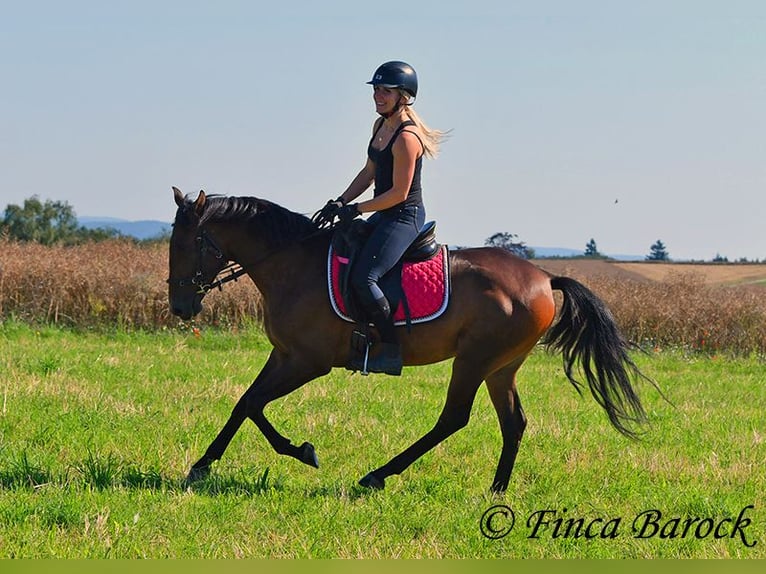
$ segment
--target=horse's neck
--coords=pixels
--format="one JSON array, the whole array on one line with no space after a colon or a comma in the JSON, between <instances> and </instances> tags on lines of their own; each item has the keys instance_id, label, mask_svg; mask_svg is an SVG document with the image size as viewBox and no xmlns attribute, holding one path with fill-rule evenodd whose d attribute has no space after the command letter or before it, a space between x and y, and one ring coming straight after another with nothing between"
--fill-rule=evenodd
<instances>
[{"instance_id":1,"label":"horse's neck","mask_svg":"<svg viewBox=\"0 0 766 574\"><path fill-rule=\"evenodd\" d=\"M279 296L287 291L292 291L295 286L305 285L307 289L312 283L320 284L324 277L323 272L325 265L320 252L321 248L312 242L289 244L278 248L264 246L259 249L253 249L251 254L240 256L241 261L236 261L245 268L265 299Z\"/></svg>"}]
</instances>

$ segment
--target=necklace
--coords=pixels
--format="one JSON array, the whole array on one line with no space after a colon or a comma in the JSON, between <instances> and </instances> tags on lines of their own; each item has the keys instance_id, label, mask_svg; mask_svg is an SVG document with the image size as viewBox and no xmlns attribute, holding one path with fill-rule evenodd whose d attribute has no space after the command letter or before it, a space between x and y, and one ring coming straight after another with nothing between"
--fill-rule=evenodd
<instances>
[{"instance_id":1,"label":"necklace","mask_svg":"<svg viewBox=\"0 0 766 574\"><path fill-rule=\"evenodd\" d=\"M385 121L379 130L377 140L379 143L383 141L386 136L390 136L395 130L391 127L390 127Z\"/></svg>"}]
</instances>

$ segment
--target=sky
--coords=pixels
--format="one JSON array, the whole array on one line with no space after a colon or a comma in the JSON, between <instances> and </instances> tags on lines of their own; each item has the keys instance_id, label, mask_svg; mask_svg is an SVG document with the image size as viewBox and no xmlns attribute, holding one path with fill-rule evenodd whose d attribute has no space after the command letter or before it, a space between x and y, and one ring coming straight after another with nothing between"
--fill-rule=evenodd
<instances>
[{"instance_id":1,"label":"sky","mask_svg":"<svg viewBox=\"0 0 766 574\"><path fill-rule=\"evenodd\" d=\"M171 189L263 197L307 215L341 193L361 168L375 115L369 81L377 65L393 59L408 61L418 72L420 88L415 108L429 126L451 131L438 158L424 162L423 180L427 219L437 220L438 240L451 245L478 246L496 232L514 233L529 246L583 249L592 237L601 253L644 255L660 239L673 260L766 259L766 3L761 0L459 1L369 2L358 0L289 1L19 1L0 0L0 209L30 197L67 201L79 215L172 221L175 211Z\"/></svg>"}]
</instances>

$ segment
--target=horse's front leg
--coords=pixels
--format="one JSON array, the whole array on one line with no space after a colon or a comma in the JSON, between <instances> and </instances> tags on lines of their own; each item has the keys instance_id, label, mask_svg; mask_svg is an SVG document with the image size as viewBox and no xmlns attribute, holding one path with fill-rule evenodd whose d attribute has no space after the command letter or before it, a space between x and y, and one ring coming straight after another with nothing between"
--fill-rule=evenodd
<instances>
[{"instance_id":1,"label":"horse's front leg","mask_svg":"<svg viewBox=\"0 0 766 574\"><path fill-rule=\"evenodd\" d=\"M208 476L213 462L220 459L234 436L246 418L252 419L278 454L286 454L314 467L318 467L318 462L313 446L307 442L297 447L291 444L290 440L279 434L263 415L263 408L270 402L291 392L311 380L329 372L329 367L325 369L308 368L273 350L266 364L253 383L237 402L227 422L201 458L193 465L185 482L190 483Z\"/></svg>"},{"instance_id":2,"label":"horse's front leg","mask_svg":"<svg viewBox=\"0 0 766 574\"><path fill-rule=\"evenodd\" d=\"M209 475L212 463L220 459L236 433L247 417L247 396L251 389L271 373L279 362L273 350L263 368L246 392L239 399L225 425L207 449L205 453L191 468L186 478L186 484L205 478Z\"/></svg>"}]
</instances>

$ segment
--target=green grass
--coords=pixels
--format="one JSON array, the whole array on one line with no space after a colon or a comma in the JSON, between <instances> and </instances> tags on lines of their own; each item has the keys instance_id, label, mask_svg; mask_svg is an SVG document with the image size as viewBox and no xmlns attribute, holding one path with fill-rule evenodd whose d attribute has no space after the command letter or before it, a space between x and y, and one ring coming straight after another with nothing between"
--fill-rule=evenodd
<instances>
[{"instance_id":1,"label":"green grass","mask_svg":"<svg viewBox=\"0 0 766 574\"><path fill-rule=\"evenodd\" d=\"M236 333L203 330L199 337L187 332L93 334L7 323L0 325L0 557L181 557L566 557L766 557L766 474L764 364L755 359L718 359L668 352L636 358L643 370L658 380L673 406L646 385L642 394L654 425L641 442L627 440L610 427L602 411L589 396L580 398L563 376L559 358L536 351L520 372L520 390L529 423L508 493L501 499L487 494L501 447L498 426L485 389L479 390L470 425L421 458L400 476L387 479L385 492L365 491L355 481L411 444L432 426L442 407L450 363L409 369L398 379L381 376L362 377L339 370L268 406L267 413L274 426L298 445L306 439L316 445L320 461L319 471L274 453L253 424L245 424L210 477L188 490L182 484L185 474L223 425L233 406L265 361L270 345L256 328ZM739 538L634 538L630 523L643 511L658 509L664 517L735 519L748 504L747 542L758 541L751 549ZM533 539L527 521L540 510L556 510L555 518L620 522L617 538L554 537L554 523ZM478 524L484 512L497 503L513 508L517 525L507 537L494 541L483 537Z\"/></svg>"}]
</instances>

